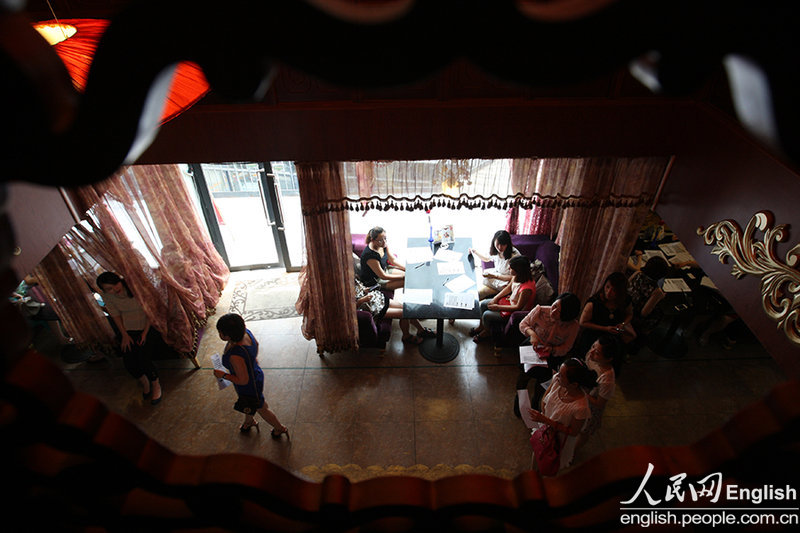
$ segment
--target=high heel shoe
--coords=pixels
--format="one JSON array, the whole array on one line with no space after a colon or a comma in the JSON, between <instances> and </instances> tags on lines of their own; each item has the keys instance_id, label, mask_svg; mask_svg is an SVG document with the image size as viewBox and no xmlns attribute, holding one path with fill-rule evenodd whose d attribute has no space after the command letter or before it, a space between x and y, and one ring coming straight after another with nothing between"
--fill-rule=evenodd
<instances>
[{"instance_id":1,"label":"high heel shoe","mask_svg":"<svg viewBox=\"0 0 800 533\"><path fill-rule=\"evenodd\" d=\"M260 428L259 430L258 422L254 420L251 424L247 425L243 424L240 427L240 432L244 433L248 433L249 432L251 428L255 427L256 431L260 433Z\"/></svg>"},{"instance_id":2,"label":"high heel shoe","mask_svg":"<svg viewBox=\"0 0 800 533\"><path fill-rule=\"evenodd\" d=\"M286 434L288 440L289 438L290 440L288 429L288 427L284 426L282 430L278 431L278 432L273 428L271 432L271 437L274 439L280 439L280 437L284 434Z\"/></svg>"}]
</instances>

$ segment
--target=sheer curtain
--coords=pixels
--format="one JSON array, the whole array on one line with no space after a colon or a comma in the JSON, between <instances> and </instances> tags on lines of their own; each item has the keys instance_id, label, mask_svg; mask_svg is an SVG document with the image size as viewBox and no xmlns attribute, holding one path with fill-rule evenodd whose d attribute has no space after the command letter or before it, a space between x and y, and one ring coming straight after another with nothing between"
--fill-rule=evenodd
<instances>
[{"instance_id":1,"label":"sheer curtain","mask_svg":"<svg viewBox=\"0 0 800 533\"><path fill-rule=\"evenodd\" d=\"M340 164L335 162L303 163L296 163L306 240L307 262L303 267L299 279L302 288L295 308L303 316L302 333L308 339L315 339L318 353L333 352L358 349L358 327L356 317L354 279L351 238L347 210L335 203L343 199L344 187Z\"/></svg>"},{"instance_id":2,"label":"sheer curtain","mask_svg":"<svg viewBox=\"0 0 800 533\"><path fill-rule=\"evenodd\" d=\"M87 314L84 309L69 306L69 294L78 286L90 296L95 284L96 275L105 270L115 271L124 277L153 325L163 335L165 342L178 352L191 356L196 353L198 333L212 313L230 274L196 214L177 165L129 166L102 183L71 191L86 210L82 222L72 228L59 244L63 257L42 264L44 278L62 280L49 286L52 296L61 302L62 309L55 308L59 315L72 315L77 325L97 321L95 310ZM66 274L64 257L73 273L71 281ZM54 275L59 269L65 274L59 277Z\"/></svg>"}]
</instances>

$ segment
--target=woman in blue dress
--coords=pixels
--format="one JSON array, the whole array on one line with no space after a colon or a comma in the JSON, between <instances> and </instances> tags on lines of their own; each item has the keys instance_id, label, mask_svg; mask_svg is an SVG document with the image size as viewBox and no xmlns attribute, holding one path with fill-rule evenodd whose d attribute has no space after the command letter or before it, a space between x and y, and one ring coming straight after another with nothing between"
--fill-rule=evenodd
<instances>
[{"instance_id":1,"label":"woman in blue dress","mask_svg":"<svg viewBox=\"0 0 800 533\"><path fill-rule=\"evenodd\" d=\"M214 370L214 376L230 381L234 385L238 398L233 408L245 414L245 419L239 431L248 432L254 425L258 431L258 424L254 417L256 411L272 426L271 437L278 438L284 434L288 436L288 428L282 424L268 406L263 395L264 377L263 372L257 363L258 343L252 333L246 327L243 319L239 314L229 313L219 318L216 326L221 339L227 341L222 358L222 363L229 372Z\"/></svg>"}]
</instances>

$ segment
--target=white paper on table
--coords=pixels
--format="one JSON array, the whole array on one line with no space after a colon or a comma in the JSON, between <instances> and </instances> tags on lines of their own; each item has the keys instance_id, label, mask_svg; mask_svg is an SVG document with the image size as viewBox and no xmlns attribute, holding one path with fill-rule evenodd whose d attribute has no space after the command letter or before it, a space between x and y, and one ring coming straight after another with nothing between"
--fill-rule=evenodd
<instances>
[{"instance_id":1,"label":"white paper on table","mask_svg":"<svg viewBox=\"0 0 800 533\"><path fill-rule=\"evenodd\" d=\"M669 259L669 263L675 264L689 262L694 260L693 256L687 252L683 252L675 255Z\"/></svg>"},{"instance_id":2,"label":"white paper on table","mask_svg":"<svg viewBox=\"0 0 800 533\"><path fill-rule=\"evenodd\" d=\"M708 276L704 276L701 280L700 285L707 287L711 289L718 290L718 288Z\"/></svg>"},{"instance_id":3,"label":"white paper on table","mask_svg":"<svg viewBox=\"0 0 800 533\"><path fill-rule=\"evenodd\" d=\"M457 261L452 262L437 262L437 271L439 275L449 275L462 274L465 272L463 262Z\"/></svg>"},{"instance_id":4,"label":"white paper on table","mask_svg":"<svg viewBox=\"0 0 800 533\"><path fill-rule=\"evenodd\" d=\"M680 241L660 244L658 246L665 254L670 255L679 255L683 253L688 253L685 247Z\"/></svg>"},{"instance_id":5,"label":"white paper on table","mask_svg":"<svg viewBox=\"0 0 800 533\"><path fill-rule=\"evenodd\" d=\"M475 281L466 275L462 274L454 279L446 282L445 285L448 289L454 293L459 293L463 292L467 289L475 285Z\"/></svg>"},{"instance_id":6,"label":"white paper on table","mask_svg":"<svg viewBox=\"0 0 800 533\"><path fill-rule=\"evenodd\" d=\"M413 264L426 262L431 260L433 256L432 252L430 247L414 247L406 249L406 264Z\"/></svg>"},{"instance_id":7,"label":"white paper on table","mask_svg":"<svg viewBox=\"0 0 800 533\"><path fill-rule=\"evenodd\" d=\"M662 289L665 292L671 293L684 292L691 292L691 290L684 280L680 278L665 278Z\"/></svg>"},{"instance_id":8,"label":"white paper on table","mask_svg":"<svg viewBox=\"0 0 800 533\"><path fill-rule=\"evenodd\" d=\"M403 293L403 303L417 304L428 305L432 303L433 293L432 289L414 289L405 287Z\"/></svg>"},{"instance_id":9,"label":"white paper on table","mask_svg":"<svg viewBox=\"0 0 800 533\"><path fill-rule=\"evenodd\" d=\"M661 258L666 260L666 255L665 257L664 253L659 250L644 250L642 255L643 255L645 261L646 261L653 257L661 257Z\"/></svg>"},{"instance_id":10,"label":"white paper on table","mask_svg":"<svg viewBox=\"0 0 800 533\"><path fill-rule=\"evenodd\" d=\"M445 294L443 303L444 307L466 309L472 309L474 306L476 298L476 294L472 293L451 293L453 292Z\"/></svg>"},{"instance_id":11,"label":"white paper on table","mask_svg":"<svg viewBox=\"0 0 800 533\"><path fill-rule=\"evenodd\" d=\"M541 358L541 357L536 351L534 347L530 345L520 346L519 351L520 363L527 364L531 366L548 366L547 361Z\"/></svg>"},{"instance_id":12,"label":"white paper on table","mask_svg":"<svg viewBox=\"0 0 800 533\"><path fill-rule=\"evenodd\" d=\"M463 253L447 249L440 248L434 256L434 259L441 261L450 262L454 262L462 260Z\"/></svg>"},{"instance_id":13,"label":"white paper on table","mask_svg":"<svg viewBox=\"0 0 800 533\"><path fill-rule=\"evenodd\" d=\"M531 417L529 410L531 407L529 394L527 389L521 389L517 391L519 403L519 408L521 417L527 428L532 428L538 425Z\"/></svg>"},{"instance_id":14,"label":"white paper on table","mask_svg":"<svg viewBox=\"0 0 800 533\"><path fill-rule=\"evenodd\" d=\"M221 355L217 353L212 354L210 358L214 369L224 371L222 372L228 373L228 369L223 366L222 362ZM216 378L218 383L219 390L222 390L232 384L231 382L225 379L221 378Z\"/></svg>"}]
</instances>

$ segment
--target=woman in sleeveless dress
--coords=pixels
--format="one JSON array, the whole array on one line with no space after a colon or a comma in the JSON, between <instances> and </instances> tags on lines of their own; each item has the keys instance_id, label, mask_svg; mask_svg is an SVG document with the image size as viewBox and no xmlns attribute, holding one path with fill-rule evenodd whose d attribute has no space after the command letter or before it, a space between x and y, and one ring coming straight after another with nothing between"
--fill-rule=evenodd
<instances>
[{"instance_id":1,"label":"woman in sleeveless dress","mask_svg":"<svg viewBox=\"0 0 800 533\"><path fill-rule=\"evenodd\" d=\"M239 314L230 313L220 317L216 326L221 339L227 341L222 358L222 363L229 372L214 369L214 376L230 381L234 385L238 398L235 408L245 414L245 421L240 427L240 431L247 432L254 426L258 431L258 424L254 417L256 412L272 426L271 437L278 438L284 434L289 436L287 427L283 425L269 408L263 395L264 375L257 361L258 343L252 333L246 327L243 319Z\"/></svg>"}]
</instances>

